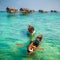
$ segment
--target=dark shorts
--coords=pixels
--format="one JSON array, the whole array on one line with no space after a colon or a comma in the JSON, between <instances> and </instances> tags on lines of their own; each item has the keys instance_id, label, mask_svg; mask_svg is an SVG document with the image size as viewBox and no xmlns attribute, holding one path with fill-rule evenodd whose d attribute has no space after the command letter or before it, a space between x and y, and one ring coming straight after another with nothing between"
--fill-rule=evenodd
<instances>
[{"instance_id":1,"label":"dark shorts","mask_svg":"<svg viewBox=\"0 0 60 60\"><path fill-rule=\"evenodd\" d=\"M35 40L34 40L33 43L37 48L38 46L40 42L41 41Z\"/></svg>"},{"instance_id":2,"label":"dark shorts","mask_svg":"<svg viewBox=\"0 0 60 60\"><path fill-rule=\"evenodd\" d=\"M38 47L39 45L39 43L34 43L33 42L34 46Z\"/></svg>"}]
</instances>

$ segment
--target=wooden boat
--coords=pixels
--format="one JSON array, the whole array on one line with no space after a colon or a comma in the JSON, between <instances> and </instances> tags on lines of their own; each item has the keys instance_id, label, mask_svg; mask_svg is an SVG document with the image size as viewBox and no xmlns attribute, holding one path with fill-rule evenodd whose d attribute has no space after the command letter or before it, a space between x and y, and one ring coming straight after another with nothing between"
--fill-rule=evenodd
<instances>
[{"instance_id":1,"label":"wooden boat","mask_svg":"<svg viewBox=\"0 0 60 60\"><path fill-rule=\"evenodd\" d=\"M42 39L42 35L38 35L33 41L31 41L27 48L27 50L28 54L32 54L36 49L38 49L39 44L40 45Z\"/></svg>"}]
</instances>

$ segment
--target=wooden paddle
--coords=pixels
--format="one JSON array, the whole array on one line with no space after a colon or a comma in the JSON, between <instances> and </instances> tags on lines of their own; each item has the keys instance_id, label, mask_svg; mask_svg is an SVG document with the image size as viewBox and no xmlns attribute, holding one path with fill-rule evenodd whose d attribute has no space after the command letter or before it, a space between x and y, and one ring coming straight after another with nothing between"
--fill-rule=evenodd
<instances>
[{"instance_id":1,"label":"wooden paddle","mask_svg":"<svg viewBox=\"0 0 60 60\"><path fill-rule=\"evenodd\" d=\"M24 44L15 44L18 46L24 46ZM44 48L38 48L37 46L37 50L44 50Z\"/></svg>"},{"instance_id":2,"label":"wooden paddle","mask_svg":"<svg viewBox=\"0 0 60 60\"><path fill-rule=\"evenodd\" d=\"M36 48L39 50L44 50L44 48Z\"/></svg>"},{"instance_id":3,"label":"wooden paddle","mask_svg":"<svg viewBox=\"0 0 60 60\"><path fill-rule=\"evenodd\" d=\"M15 44L18 46L23 46L25 44Z\"/></svg>"}]
</instances>

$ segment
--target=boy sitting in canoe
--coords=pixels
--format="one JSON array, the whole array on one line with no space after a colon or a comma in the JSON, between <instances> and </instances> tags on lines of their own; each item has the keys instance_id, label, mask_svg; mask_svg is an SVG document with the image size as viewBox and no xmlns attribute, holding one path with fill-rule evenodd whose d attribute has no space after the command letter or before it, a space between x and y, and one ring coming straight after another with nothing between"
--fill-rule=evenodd
<instances>
[{"instance_id":1,"label":"boy sitting in canoe","mask_svg":"<svg viewBox=\"0 0 60 60\"><path fill-rule=\"evenodd\" d=\"M31 41L27 49L28 54L30 54L34 52L37 48L41 42L43 36L42 35L38 35L35 39L36 40Z\"/></svg>"}]
</instances>

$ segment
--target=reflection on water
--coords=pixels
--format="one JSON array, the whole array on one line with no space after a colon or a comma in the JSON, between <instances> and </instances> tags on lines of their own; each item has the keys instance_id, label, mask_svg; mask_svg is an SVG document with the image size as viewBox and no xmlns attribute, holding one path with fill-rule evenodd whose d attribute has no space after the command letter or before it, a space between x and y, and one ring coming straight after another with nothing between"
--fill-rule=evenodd
<instances>
[{"instance_id":1,"label":"reflection on water","mask_svg":"<svg viewBox=\"0 0 60 60\"><path fill-rule=\"evenodd\" d=\"M7 18L13 18L17 15L14 13L8 13L7 16Z\"/></svg>"},{"instance_id":2,"label":"reflection on water","mask_svg":"<svg viewBox=\"0 0 60 60\"><path fill-rule=\"evenodd\" d=\"M27 36L28 36L30 41L34 40L35 36L35 34L31 35L30 32L29 34L27 30Z\"/></svg>"}]
</instances>

